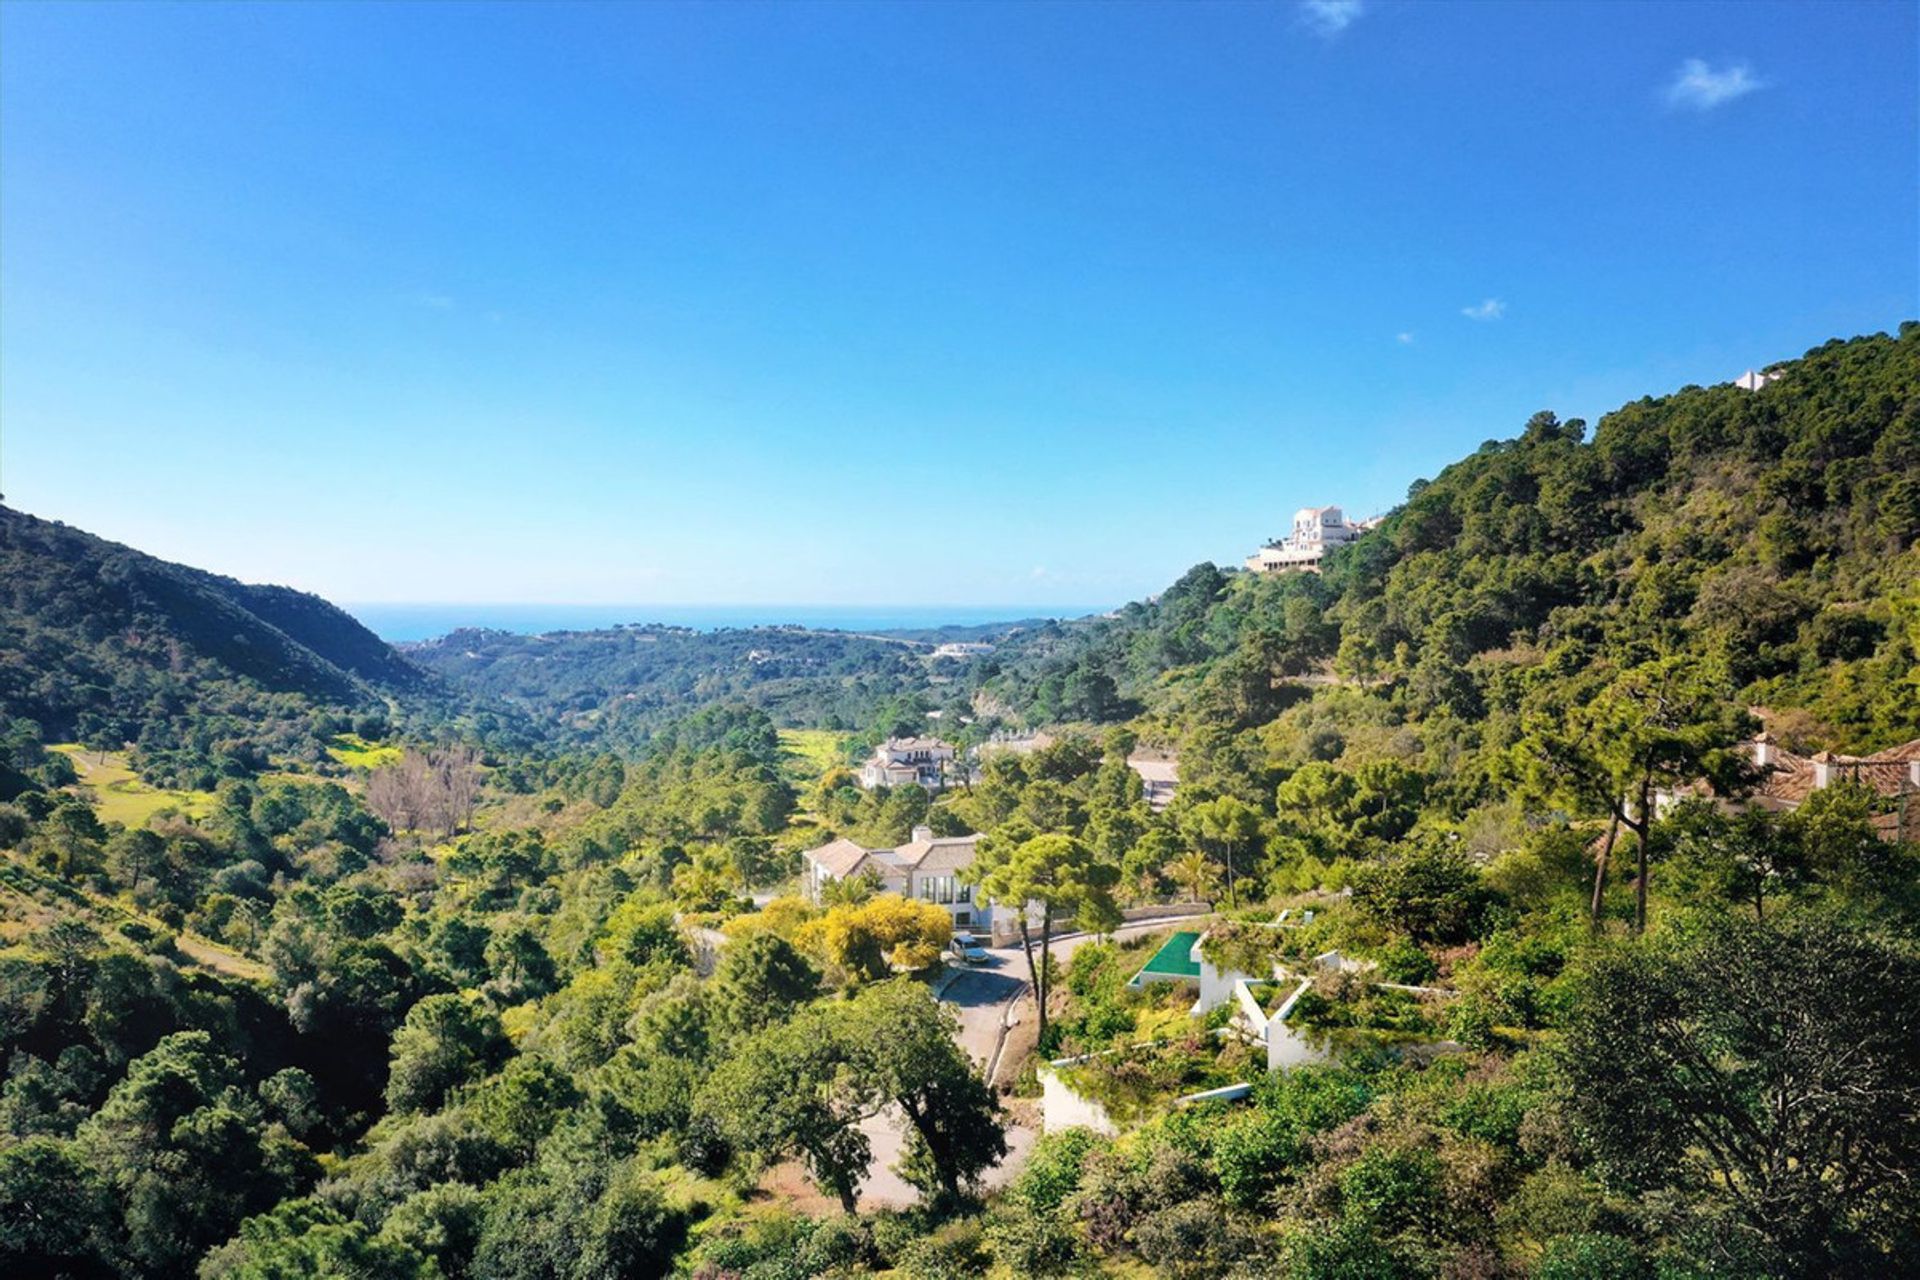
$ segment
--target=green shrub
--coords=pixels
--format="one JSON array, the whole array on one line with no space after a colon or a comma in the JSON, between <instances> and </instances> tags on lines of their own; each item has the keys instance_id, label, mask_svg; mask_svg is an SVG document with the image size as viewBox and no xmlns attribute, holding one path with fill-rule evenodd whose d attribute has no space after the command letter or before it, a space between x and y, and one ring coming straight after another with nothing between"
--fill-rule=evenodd
<instances>
[{"instance_id":1,"label":"green shrub","mask_svg":"<svg viewBox=\"0 0 1920 1280\"><path fill-rule=\"evenodd\" d=\"M1134 1245L1141 1258L1165 1275L1212 1274L1219 1261L1232 1255L1235 1241L1224 1206L1210 1199L1197 1199L1163 1209L1146 1216L1134 1229Z\"/></svg>"},{"instance_id":2,"label":"green shrub","mask_svg":"<svg viewBox=\"0 0 1920 1280\"><path fill-rule=\"evenodd\" d=\"M1652 1273L1648 1263L1634 1246L1619 1237L1592 1233L1559 1237L1550 1243L1534 1273L1534 1280L1648 1280Z\"/></svg>"},{"instance_id":3,"label":"green shrub","mask_svg":"<svg viewBox=\"0 0 1920 1280\"><path fill-rule=\"evenodd\" d=\"M1426 1269L1414 1267L1360 1222L1343 1222L1317 1226L1290 1236L1282 1249L1286 1267L1279 1273L1291 1280L1410 1280L1428 1273Z\"/></svg>"},{"instance_id":4,"label":"green shrub","mask_svg":"<svg viewBox=\"0 0 1920 1280\"><path fill-rule=\"evenodd\" d=\"M896 1264L896 1274L900 1280L960 1280L985 1275L992 1263L992 1255L987 1246L985 1234L977 1221L964 1221L950 1224L934 1234L915 1241L904 1250Z\"/></svg>"},{"instance_id":5,"label":"green shrub","mask_svg":"<svg viewBox=\"0 0 1920 1280\"><path fill-rule=\"evenodd\" d=\"M991 1242L995 1260L1014 1275L1042 1277L1068 1274L1078 1269L1081 1262L1079 1241L1072 1228L1049 1213L1035 1213L1020 1207L994 1216L985 1233Z\"/></svg>"},{"instance_id":6,"label":"green shrub","mask_svg":"<svg viewBox=\"0 0 1920 1280\"><path fill-rule=\"evenodd\" d=\"M1242 1208L1256 1208L1302 1156L1302 1144L1297 1123L1272 1111L1257 1107L1237 1113L1215 1130L1212 1143L1213 1164L1223 1195L1229 1203Z\"/></svg>"},{"instance_id":7,"label":"green shrub","mask_svg":"<svg viewBox=\"0 0 1920 1280\"><path fill-rule=\"evenodd\" d=\"M1437 964L1427 952L1411 939L1404 936L1397 936L1376 952L1381 977L1387 981L1411 985L1424 985L1430 983L1438 973Z\"/></svg>"},{"instance_id":8,"label":"green shrub","mask_svg":"<svg viewBox=\"0 0 1920 1280\"><path fill-rule=\"evenodd\" d=\"M1365 1224L1388 1236L1405 1231L1432 1229L1439 1221L1445 1208L1440 1165L1433 1152L1422 1150L1399 1151L1371 1148L1339 1175L1338 1182L1344 1216L1350 1221Z\"/></svg>"},{"instance_id":9,"label":"green shrub","mask_svg":"<svg viewBox=\"0 0 1920 1280\"><path fill-rule=\"evenodd\" d=\"M1446 1029L1450 1038L1471 1048L1485 1050L1494 1047L1498 1040L1495 1027L1494 1009L1487 1000L1475 994L1468 994L1452 1002L1446 1016Z\"/></svg>"},{"instance_id":10,"label":"green shrub","mask_svg":"<svg viewBox=\"0 0 1920 1280\"><path fill-rule=\"evenodd\" d=\"M1087 1129L1072 1128L1042 1136L1035 1144L1025 1167L1008 1189L1008 1198L1017 1205L1037 1214L1051 1214L1077 1186L1088 1154L1109 1145L1107 1140Z\"/></svg>"},{"instance_id":11,"label":"green shrub","mask_svg":"<svg viewBox=\"0 0 1920 1280\"><path fill-rule=\"evenodd\" d=\"M1607 1225L1611 1216L1601 1188L1585 1175L1557 1161L1526 1176L1498 1212L1501 1228L1539 1242L1557 1237L1598 1231Z\"/></svg>"}]
</instances>

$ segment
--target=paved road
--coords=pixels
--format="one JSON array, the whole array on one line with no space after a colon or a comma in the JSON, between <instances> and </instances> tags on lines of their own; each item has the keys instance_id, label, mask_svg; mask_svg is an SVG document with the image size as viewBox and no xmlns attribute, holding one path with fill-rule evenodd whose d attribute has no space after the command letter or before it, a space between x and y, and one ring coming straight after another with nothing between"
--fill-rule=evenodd
<instances>
[{"instance_id":1,"label":"paved road","mask_svg":"<svg viewBox=\"0 0 1920 1280\"><path fill-rule=\"evenodd\" d=\"M984 1072L992 1063L1000 1048L1009 1016L1031 1016L1025 1006L1030 990L1026 957L1021 947L989 949L989 964L961 971L950 979L940 999L954 1007L961 1019L957 1039ZM871 1145L873 1160L859 1197L862 1208L905 1207L918 1203L918 1194L892 1171L903 1146L902 1117L883 1113L862 1125ZM1006 1133L1009 1152L983 1179L989 1188L1005 1185L1022 1166L1038 1134L1025 1124L1009 1123ZM1148 921L1121 927L1114 936L1129 939L1156 932L1171 932L1198 917ZM1054 940L1052 951L1056 965L1064 965L1076 949L1094 936L1078 934Z\"/></svg>"},{"instance_id":2,"label":"paved road","mask_svg":"<svg viewBox=\"0 0 1920 1280\"><path fill-rule=\"evenodd\" d=\"M1006 1017L1014 1011L1015 1003L1030 995L1029 971L1024 951L1017 946L990 950L991 964L961 972L950 984L941 999L957 1008L961 1022L959 1041L983 1069L992 1064L1001 1039ZM1156 933L1170 933L1199 917L1153 920L1121 926L1111 937L1130 939ZM1073 934L1054 940L1052 950L1055 965L1063 967L1080 946L1095 939L1095 935Z\"/></svg>"}]
</instances>

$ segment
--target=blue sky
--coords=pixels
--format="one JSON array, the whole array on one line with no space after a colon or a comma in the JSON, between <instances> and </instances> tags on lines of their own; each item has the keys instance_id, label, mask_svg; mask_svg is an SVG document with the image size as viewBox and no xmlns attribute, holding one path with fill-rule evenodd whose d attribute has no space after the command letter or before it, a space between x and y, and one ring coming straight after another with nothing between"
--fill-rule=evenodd
<instances>
[{"instance_id":1,"label":"blue sky","mask_svg":"<svg viewBox=\"0 0 1920 1280\"><path fill-rule=\"evenodd\" d=\"M1544 408L1590 418L1632 397L1730 377L1838 336L1889 329L1920 311L1920 8L1907 3L1044 5L78 5L10 1L0 9L0 485L10 503L197 565L345 600L1099 604L1148 594L1200 559L1237 560L1307 503L1384 511L1409 484Z\"/></svg>"}]
</instances>

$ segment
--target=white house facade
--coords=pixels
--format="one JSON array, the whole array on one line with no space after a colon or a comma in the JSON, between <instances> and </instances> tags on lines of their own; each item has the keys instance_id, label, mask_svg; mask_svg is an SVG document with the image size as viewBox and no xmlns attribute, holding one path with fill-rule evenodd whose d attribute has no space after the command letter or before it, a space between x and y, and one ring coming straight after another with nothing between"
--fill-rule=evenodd
<instances>
[{"instance_id":1,"label":"white house facade","mask_svg":"<svg viewBox=\"0 0 1920 1280\"><path fill-rule=\"evenodd\" d=\"M939 738L912 737L908 738L891 738L881 744L860 768L860 784L864 789L917 785L937 791L946 785L948 767L956 757L954 747Z\"/></svg>"},{"instance_id":2,"label":"white house facade","mask_svg":"<svg viewBox=\"0 0 1920 1280\"><path fill-rule=\"evenodd\" d=\"M993 922L992 906L983 899L977 900L972 886L961 882L960 873L973 864L979 836L936 837L927 826L914 827L910 842L893 848L870 848L842 838L803 854L802 884L804 897L819 906L830 883L871 874L878 879L881 891L941 906L953 917L953 928L991 934Z\"/></svg>"},{"instance_id":3,"label":"white house facade","mask_svg":"<svg viewBox=\"0 0 1920 1280\"><path fill-rule=\"evenodd\" d=\"M1281 539L1265 546L1245 561L1246 569L1258 573L1318 572L1323 559L1329 551L1358 539L1370 525L1349 523L1338 506L1325 506L1316 508L1303 508L1295 513L1291 532Z\"/></svg>"}]
</instances>

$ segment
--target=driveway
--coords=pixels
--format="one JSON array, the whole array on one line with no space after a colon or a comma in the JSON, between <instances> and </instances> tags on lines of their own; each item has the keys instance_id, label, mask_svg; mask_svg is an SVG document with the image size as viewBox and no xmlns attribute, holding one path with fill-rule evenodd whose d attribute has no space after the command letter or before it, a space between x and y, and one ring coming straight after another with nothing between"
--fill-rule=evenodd
<instances>
[{"instance_id":1,"label":"driveway","mask_svg":"<svg viewBox=\"0 0 1920 1280\"><path fill-rule=\"evenodd\" d=\"M988 964L962 969L949 979L940 998L960 1015L957 1040L983 1072L997 1067L1008 1024L1016 1018L1030 1017L1028 969L1024 950L1017 946L990 949ZM903 1146L902 1117L887 1111L861 1125L871 1144L873 1160L859 1197L861 1208L903 1208L918 1203L919 1194L900 1179L891 1166L898 1161ZM982 1180L989 1189L1006 1185L1024 1164L1038 1135L1037 1128L1010 1114L1006 1130L1008 1153ZM1133 938L1157 932L1169 933L1202 917L1186 917L1125 924L1110 937ZM1063 966L1077 949L1097 935L1075 934L1056 938L1051 946L1055 964Z\"/></svg>"}]
</instances>

